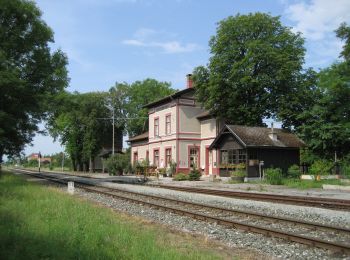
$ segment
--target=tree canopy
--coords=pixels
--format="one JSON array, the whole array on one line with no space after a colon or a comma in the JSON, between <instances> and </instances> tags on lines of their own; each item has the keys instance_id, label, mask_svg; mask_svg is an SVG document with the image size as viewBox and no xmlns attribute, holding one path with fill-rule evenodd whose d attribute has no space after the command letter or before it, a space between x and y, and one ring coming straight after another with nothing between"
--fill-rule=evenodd
<instances>
[{"instance_id":1,"label":"tree canopy","mask_svg":"<svg viewBox=\"0 0 350 260\"><path fill-rule=\"evenodd\" d=\"M194 69L194 80L198 99L211 113L232 123L248 125L263 125L263 119L276 117L282 120L284 126L289 127L294 124L298 124L294 115L311 105L313 100L310 96L310 90L315 80L315 73L311 70L303 70L305 51L303 38L297 33L293 33L289 28L282 25L279 18L263 13L231 16L219 22L216 35L212 37L209 43L212 56L207 67L201 66Z\"/></svg>"},{"instance_id":2,"label":"tree canopy","mask_svg":"<svg viewBox=\"0 0 350 260\"><path fill-rule=\"evenodd\" d=\"M142 107L147 104L157 100L174 93L176 91L171 88L171 84L167 82L161 82L154 79L149 78L144 80L135 82L131 84L123 83L117 83L110 91L111 94L116 93L119 98L117 103L125 107L124 108L120 107L115 110L122 116L127 117L127 120L124 121L127 133L131 136L137 135L142 133L148 130L148 110Z\"/></svg>"},{"instance_id":3,"label":"tree canopy","mask_svg":"<svg viewBox=\"0 0 350 260\"><path fill-rule=\"evenodd\" d=\"M334 154L337 153L338 158L344 157L350 154L350 107L349 103L350 99L350 57L349 53L350 47L350 27L343 23L336 31L338 37L345 41L341 55L345 60L333 64L329 67L320 71L317 84L321 95L312 108L303 112L298 117L304 124L297 128L302 137L307 143L310 150L320 157L327 158L333 158Z\"/></svg>"},{"instance_id":4,"label":"tree canopy","mask_svg":"<svg viewBox=\"0 0 350 260\"><path fill-rule=\"evenodd\" d=\"M65 145L66 150L69 154L72 161L74 170L94 170L93 160L96 155L100 152L103 146L107 144L110 147L112 132L112 126L111 121L107 119L110 115L109 109L105 106L108 93L104 92L94 92L81 94L77 93L66 93L57 98L57 109L54 115L49 122L49 128L52 136L59 139L62 145Z\"/></svg>"},{"instance_id":5,"label":"tree canopy","mask_svg":"<svg viewBox=\"0 0 350 260\"><path fill-rule=\"evenodd\" d=\"M22 150L25 144L30 143L34 134L38 129L37 123L45 117L50 106L52 97L63 90L68 85L67 68L67 57L59 50L52 53L48 44L53 42L53 32L42 19L40 11L33 2L24 0L14 0L10 1L1 1L0 8L0 87L1 91L0 100L0 163L4 154L9 155L16 155Z\"/></svg>"}]
</instances>

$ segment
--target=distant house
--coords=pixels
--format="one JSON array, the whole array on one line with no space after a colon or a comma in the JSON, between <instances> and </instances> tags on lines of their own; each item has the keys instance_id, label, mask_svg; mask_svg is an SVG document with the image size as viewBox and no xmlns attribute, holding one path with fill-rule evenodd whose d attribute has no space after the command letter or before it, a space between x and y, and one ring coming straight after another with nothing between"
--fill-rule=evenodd
<instances>
[{"instance_id":1,"label":"distant house","mask_svg":"<svg viewBox=\"0 0 350 260\"><path fill-rule=\"evenodd\" d=\"M28 156L27 157L27 161L36 160L38 160L39 156L40 157L40 161L41 163L46 164L51 163L51 158L49 157L41 157L42 156L38 153L33 153Z\"/></svg>"},{"instance_id":2,"label":"distant house","mask_svg":"<svg viewBox=\"0 0 350 260\"><path fill-rule=\"evenodd\" d=\"M128 141L131 147L131 164L147 159L151 164L160 168L167 167L171 161L177 162L177 172L187 173L193 168L197 168L205 175L215 175L228 176L228 172L238 164L244 163L249 177L257 177L259 173L259 162L264 161L264 167L279 167L285 170L292 164L299 164L299 150L303 142L291 133L281 129L273 129L261 127L254 127L226 125L224 121L215 118L202 108L200 103L195 100L193 84L190 73L187 77L187 88L145 106L149 111L149 131L137 136L131 137Z\"/></svg>"}]
</instances>

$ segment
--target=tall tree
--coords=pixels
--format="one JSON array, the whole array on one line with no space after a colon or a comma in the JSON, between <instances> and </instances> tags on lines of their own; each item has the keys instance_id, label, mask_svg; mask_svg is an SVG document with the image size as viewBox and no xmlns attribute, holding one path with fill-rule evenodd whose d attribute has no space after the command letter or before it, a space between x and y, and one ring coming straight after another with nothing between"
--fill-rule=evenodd
<instances>
[{"instance_id":1,"label":"tall tree","mask_svg":"<svg viewBox=\"0 0 350 260\"><path fill-rule=\"evenodd\" d=\"M59 50L52 53L48 44L53 42L53 32L41 18L41 12L32 1L20 0L0 1L0 88L1 92L0 99L0 163L4 154L12 156L19 153L27 143L31 142L35 132L38 130L37 123L44 118L51 102L52 97L63 90L67 86L68 82L66 64L67 66L67 57Z\"/></svg>"},{"instance_id":2,"label":"tall tree","mask_svg":"<svg viewBox=\"0 0 350 260\"><path fill-rule=\"evenodd\" d=\"M232 123L248 125L263 125L263 118L279 117L286 127L290 127L294 122L295 117L285 117L289 111L294 109L301 110L310 105L310 89L313 85L314 75L312 70L303 71L305 50L303 46L304 41L300 34L291 32L290 28L283 26L280 21L279 17L275 17L262 13L231 16L219 22L216 35L212 37L209 43L212 55L207 67L201 66L194 69L194 80L198 99L206 109L210 110L212 114L225 119ZM291 106L291 99L296 106Z\"/></svg>"},{"instance_id":3,"label":"tall tree","mask_svg":"<svg viewBox=\"0 0 350 260\"><path fill-rule=\"evenodd\" d=\"M157 100L174 93L176 91L171 88L171 84L167 82L161 82L154 79L146 79L142 81L137 81L129 85L126 83L116 83L116 85L110 89L111 100L114 100L114 105L118 121L118 125L125 125L128 135L132 136L140 134L148 130L148 114L147 109L143 108L143 106ZM125 118L124 120L120 120L120 118Z\"/></svg>"},{"instance_id":4,"label":"tall tree","mask_svg":"<svg viewBox=\"0 0 350 260\"><path fill-rule=\"evenodd\" d=\"M67 93L58 99L60 103L59 107L49 122L49 127L51 135L55 138L59 138L62 145L65 145L72 161L74 170L94 170L93 160L106 142L106 139L110 140L111 126L111 122L108 120L101 120L101 118L106 118L109 116L109 112L105 104L108 93L102 92L93 92L84 94L74 93L73 94Z\"/></svg>"},{"instance_id":5,"label":"tall tree","mask_svg":"<svg viewBox=\"0 0 350 260\"><path fill-rule=\"evenodd\" d=\"M321 97L311 109L305 111L299 115L299 119L305 123L297 129L307 143L311 151L321 157L331 159L336 152L339 158L350 155L350 107L349 103L350 97L350 57L349 53L350 47L350 27L343 23L336 31L338 37L345 41L341 55L345 61L338 62L321 71L318 76L318 87L321 93Z\"/></svg>"}]
</instances>

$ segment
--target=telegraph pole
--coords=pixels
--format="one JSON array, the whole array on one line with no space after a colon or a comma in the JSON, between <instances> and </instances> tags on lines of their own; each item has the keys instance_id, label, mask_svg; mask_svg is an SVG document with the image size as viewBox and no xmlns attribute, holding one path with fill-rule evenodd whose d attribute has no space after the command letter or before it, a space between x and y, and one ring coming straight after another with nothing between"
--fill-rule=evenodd
<instances>
[{"instance_id":1,"label":"telegraph pole","mask_svg":"<svg viewBox=\"0 0 350 260\"><path fill-rule=\"evenodd\" d=\"M112 139L113 140L112 143L113 141L112 146L112 156L114 156L115 150L115 111L113 106L112 109L112 136L113 134Z\"/></svg>"}]
</instances>

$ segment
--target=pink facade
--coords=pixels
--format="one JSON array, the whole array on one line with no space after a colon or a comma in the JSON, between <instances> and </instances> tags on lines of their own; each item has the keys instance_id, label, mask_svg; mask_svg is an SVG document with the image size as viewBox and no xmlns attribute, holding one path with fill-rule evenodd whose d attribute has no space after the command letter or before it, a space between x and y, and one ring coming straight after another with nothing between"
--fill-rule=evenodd
<instances>
[{"instance_id":1,"label":"pink facade","mask_svg":"<svg viewBox=\"0 0 350 260\"><path fill-rule=\"evenodd\" d=\"M217 120L209 116L196 101L194 97L194 90L190 81L187 88L161 100L151 103L146 106L149 110L149 132L129 139L131 147L132 163L135 163L135 157L140 162L148 157L149 163L163 169L169 165L169 160L177 163L177 172L181 172L188 173L192 167L200 169L202 173L207 175L218 173L217 166L217 157L216 150L210 151L209 146L216 137L219 130L219 124Z\"/></svg>"}]
</instances>

